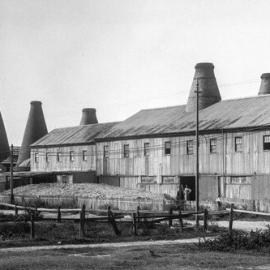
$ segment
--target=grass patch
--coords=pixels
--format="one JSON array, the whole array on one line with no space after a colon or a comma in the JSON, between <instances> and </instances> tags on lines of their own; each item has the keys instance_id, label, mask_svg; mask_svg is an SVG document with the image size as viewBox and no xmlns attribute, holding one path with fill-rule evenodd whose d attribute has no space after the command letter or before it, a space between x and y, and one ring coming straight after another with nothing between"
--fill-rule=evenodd
<instances>
[{"instance_id":1,"label":"grass patch","mask_svg":"<svg viewBox=\"0 0 270 270\"><path fill-rule=\"evenodd\" d=\"M17 252L7 253L0 257L0 269L36 269L45 270L52 269L56 270L60 269L75 270L79 269L120 270L128 269L143 270L165 270L187 269L191 270L206 269L223 269L227 270L244 269L259 269L258 266L263 266L265 267L270 265L270 257L254 252L244 252L224 253L208 251L201 251L188 246L168 245L162 246L155 246L115 248L98 248L92 249L86 248L82 249L54 250L35 251L19 253Z\"/></svg>"},{"instance_id":2,"label":"grass patch","mask_svg":"<svg viewBox=\"0 0 270 270\"><path fill-rule=\"evenodd\" d=\"M79 222L67 221L60 223L53 221L39 221L35 222L35 240L30 240L30 222L26 222L22 220L21 222L4 222L0 223L0 237L3 241L0 241L0 247L16 246L16 242L20 246L24 245L24 239L26 241L25 245L30 245L30 243L43 245L46 244L55 244L59 243L63 244L74 243L93 243L130 241L147 240L183 239L197 237L201 237L213 235L216 235L220 232L209 229L211 231L206 234L201 230L197 231L192 228L186 228L182 233L179 226L176 223L174 227L170 227L165 223L158 224L142 222L137 225L137 235L134 237L133 227L131 222L117 222L118 229L121 231L121 236L116 235L111 224L107 223L86 222L85 229L86 234L85 237L81 238L80 233L80 226Z\"/></svg>"}]
</instances>

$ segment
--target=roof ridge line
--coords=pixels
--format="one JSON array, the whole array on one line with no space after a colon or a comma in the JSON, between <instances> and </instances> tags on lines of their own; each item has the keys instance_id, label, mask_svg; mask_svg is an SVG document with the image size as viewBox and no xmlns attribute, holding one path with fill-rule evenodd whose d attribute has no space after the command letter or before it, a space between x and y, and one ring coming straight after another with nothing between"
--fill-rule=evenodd
<instances>
[{"instance_id":1,"label":"roof ridge line","mask_svg":"<svg viewBox=\"0 0 270 270\"><path fill-rule=\"evenodd\" d=\"M186 104L182 104L180 105L168 106L155 108L141 109L139 112L143 111L154 110L168 109L171 108L181 107L184 106L182 107L186 106Z\"/></svg>"}]
</instances>

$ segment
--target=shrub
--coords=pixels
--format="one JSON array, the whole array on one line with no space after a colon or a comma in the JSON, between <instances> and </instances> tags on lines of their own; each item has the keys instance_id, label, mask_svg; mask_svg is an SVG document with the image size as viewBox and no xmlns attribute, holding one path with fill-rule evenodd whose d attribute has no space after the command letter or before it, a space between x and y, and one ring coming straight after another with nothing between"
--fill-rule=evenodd
<instances>
[{"instance_id":1,"label":"shrub","mask_svg":"<svg viewBox=\"0 0 270 270\"><path fill-rule=\"evenodd\" d=\"M270 248L270 227L268 226L267 230L262 231L262 230L251 231L250 233L241 231L233 231L232 236L227 233L223 234L217 238L213 240L207 240L204 242L199 244L199 247L205 249L212 251L231 251L240 249L245 250L257 250L259 251L266 248Z\"/></svg>"}]
</instances>

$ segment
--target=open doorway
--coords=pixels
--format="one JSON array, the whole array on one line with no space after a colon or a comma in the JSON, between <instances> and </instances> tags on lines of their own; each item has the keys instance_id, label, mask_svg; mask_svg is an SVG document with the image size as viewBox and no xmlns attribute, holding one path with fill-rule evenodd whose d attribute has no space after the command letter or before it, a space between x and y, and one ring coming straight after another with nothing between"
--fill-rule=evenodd
<instances>
[{"instance_id":1,"label":"open doorway","mask_svg":"<svg viewBox=\"0 0 270 270\"><path fill-rule=\"evenodd\" d=\"M193 201L195 200L195 176L180 176L180 188L182 184L183 189L184 188L187 186L190 190L191 188L191 192L189 196L189 199Z\"/></svg>"}]
</instances>

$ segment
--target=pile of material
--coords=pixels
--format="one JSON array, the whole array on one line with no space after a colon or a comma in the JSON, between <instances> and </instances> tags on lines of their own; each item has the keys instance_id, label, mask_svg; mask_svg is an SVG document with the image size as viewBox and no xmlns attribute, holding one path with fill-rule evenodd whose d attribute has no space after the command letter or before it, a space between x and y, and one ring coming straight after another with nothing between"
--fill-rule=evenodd
<instances>
[{"instance_id":1,"label":"pile of material","mask_svg":"<svg viewBox=\"0 0 270 270\"><path fill-rule=\"evenodd\" d=\"M120 198L130 200L143 199L158 200L162 200L165 196L161 194L157 194L142 190L128 189L127 188L119 187L103 184L84 183L80 184L54 184L44 183L42 184L35 184L18 187L14 189L14 195L29 196L52 196L75 197L83 197L103 199L114 198ZM8 195L9 194L9 190L2 193Z\"/></svg>"}]
</instances>

